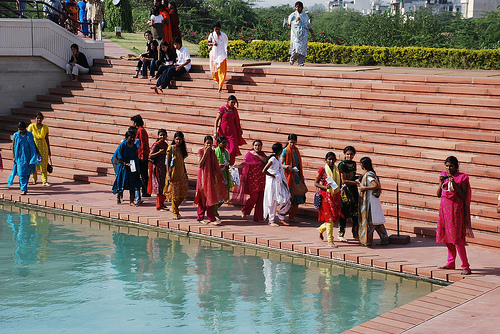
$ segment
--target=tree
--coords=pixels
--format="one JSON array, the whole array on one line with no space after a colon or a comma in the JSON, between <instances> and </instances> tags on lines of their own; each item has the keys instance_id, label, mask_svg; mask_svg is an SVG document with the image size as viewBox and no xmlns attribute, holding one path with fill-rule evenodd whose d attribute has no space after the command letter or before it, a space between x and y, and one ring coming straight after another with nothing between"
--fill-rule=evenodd
<instances>
[{"instance_id":1,"label":"tree","mask_svg":"<svg viewBox=\"0 0 500 334\"><path fill-rule=\"evenodd\" d=\"M112 0L105 0L105 17L108 29L114 29L114 27L121 27L122 31L133 32L132 23L132 9L130 4L130 0L121 0L119 4L115 6Z\"/></svg>"}]
</instances>

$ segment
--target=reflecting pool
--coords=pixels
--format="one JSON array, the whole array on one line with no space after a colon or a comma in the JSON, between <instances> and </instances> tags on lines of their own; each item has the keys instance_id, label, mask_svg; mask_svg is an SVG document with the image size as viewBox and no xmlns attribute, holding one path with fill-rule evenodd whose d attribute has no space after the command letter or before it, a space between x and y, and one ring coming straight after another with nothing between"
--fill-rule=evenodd
<instances>
[{"instance_id":1,"label":"reflecting pool","mask_svg":"<svg viewBox=\"0 0 500 334\"><path fill-rule=\"evenodd\" d=\"M7 333L302 333L339 333L440 288L439 285L376 272L310 260L304 258L166 233L112 225L69 216L62 216L29 210L0 203L0 333Z\"/></svg>"}]
</instances>

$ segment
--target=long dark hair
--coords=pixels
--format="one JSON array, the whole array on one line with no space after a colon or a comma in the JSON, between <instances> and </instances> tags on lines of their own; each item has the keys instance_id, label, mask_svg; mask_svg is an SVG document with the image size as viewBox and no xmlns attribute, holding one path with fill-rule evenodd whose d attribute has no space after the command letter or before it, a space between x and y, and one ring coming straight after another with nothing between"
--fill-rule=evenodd
<instances>
[{"instance_id":1,"label":"long dark hair","mask_svg":"<svg viewBox=\"0 0 500 334\"><path fill-rule=\"evenodd\" d=\"M450 156L445 160L445 164L448 163L449 163L453 164L456 168L458 171L459 167L459 164L458 159L454 156Z\"/></svg>"},{"instance_id":2,"label":"long dark hair","mask_svg":"<svg viewBox=\"0 0 500 334\"><path fill-rule=\"evenodd\" d=\"M361 166L367 171L371 171L372 172L376 175L376 173L374 170L371 159L368 157L362 157L360 161Z\"/></svg>"},{"instance_id":3,"label":"long dark hair","mask_svg":"<svg viewBox=\"0 0 500 334\"><path fill-rule=\"evenodd\" d=\"M174 139L171 144L175 146L175 140L176 138L180 138L182 139L182 143L180 145L180 150L183 157L184 158L185 158L189 155L188 154L185 141L183 132L179 131L176 131L174 135Z\"/></svg>"}]
</instances>

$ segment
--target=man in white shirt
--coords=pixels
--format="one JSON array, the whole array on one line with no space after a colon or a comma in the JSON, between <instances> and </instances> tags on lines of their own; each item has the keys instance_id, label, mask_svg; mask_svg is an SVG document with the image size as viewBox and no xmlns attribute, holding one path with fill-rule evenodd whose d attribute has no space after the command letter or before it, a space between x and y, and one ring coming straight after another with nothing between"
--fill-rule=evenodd
<instances>
[{"instance_id":1,"label":"man in white shirt","mask_svg":"<svg viewBox=\"0 0 500 334\"><path fill-rule=\"evenodd\" d=\"M176 51L177 57L177 61L176 65L171 67L166 71L162 73L155 86L149 87L152 89L158 94L168 87L170 88L170 83L173 78L181 75L188 72L191 68L191 63L190 54L187 48L183 47L181 38L177 37L173 39L173 44Z\"/></svg>"}]
</instances>

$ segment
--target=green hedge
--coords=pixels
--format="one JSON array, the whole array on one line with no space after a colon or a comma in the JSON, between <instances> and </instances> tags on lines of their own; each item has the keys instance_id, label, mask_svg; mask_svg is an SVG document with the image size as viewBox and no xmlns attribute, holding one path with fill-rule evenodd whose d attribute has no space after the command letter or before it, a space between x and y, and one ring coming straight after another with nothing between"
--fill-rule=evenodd
<instances>
[{"instance_id":1,"label":"green hedge","mask_svg":"<svg viewBox=\"0 0 500 334\"><path fill-rule=\"evenodd\" d=\"M357 65L416 67L453 68L462 69L500 69L500 49L471 50L463 49L430 48L414 47L384 47L362 46L342 46L326 43L310 42L308 46L308 55L305 62L316 63L345 64ZM286 62L289 57L288 53L290 45L289 41L256 41L249 43L239 40L229 41L229 57L236 59L247 59ZM204 40L199 43L199 56L205 58L209 57L208 42Z\"/></svg>"}]
</instances>

